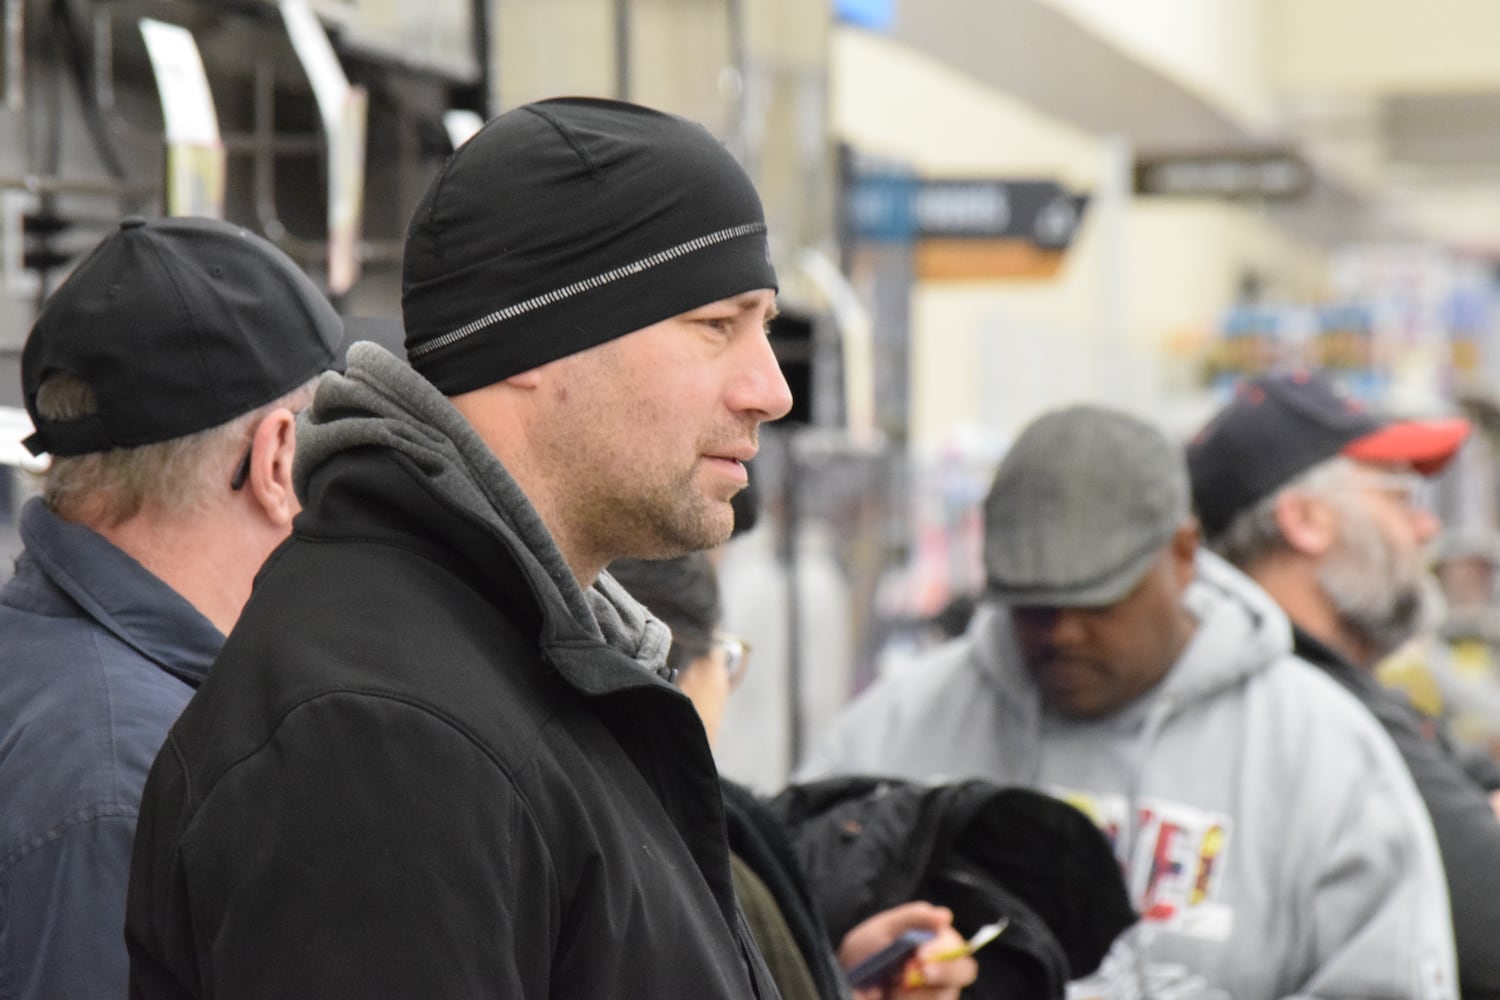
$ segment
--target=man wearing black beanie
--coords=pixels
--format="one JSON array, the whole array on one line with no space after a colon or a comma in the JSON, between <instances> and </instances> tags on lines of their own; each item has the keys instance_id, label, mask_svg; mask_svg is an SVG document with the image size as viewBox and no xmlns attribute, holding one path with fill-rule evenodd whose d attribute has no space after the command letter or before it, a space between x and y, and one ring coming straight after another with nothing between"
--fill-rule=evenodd
<instances>
[{"instance_id":1,"label":"man wearing black beanie","mask_svg":"<svg viewBox=\"0 0 1500 1000\"><path fill-rule=\"evenodd\" d=\"M295 482L305 507L288 542L267 562L239 625L155 762L145 793L131 878L127 932L134 997L775 997L733 896L716 774L701 724L664 672L669 634L601 570L615 557L666 557L718 544L732 530L731 498L745 486L760 423L786 414L791 398L766 336L777 292L760 202L746 173L701 125L630 104L570 98L523 106L493 120L450 158L423 199L407 235L403 303L409 365L370 344L353 347L344 374L324 380L300 430Z\"/></svg>"}]
</instances>

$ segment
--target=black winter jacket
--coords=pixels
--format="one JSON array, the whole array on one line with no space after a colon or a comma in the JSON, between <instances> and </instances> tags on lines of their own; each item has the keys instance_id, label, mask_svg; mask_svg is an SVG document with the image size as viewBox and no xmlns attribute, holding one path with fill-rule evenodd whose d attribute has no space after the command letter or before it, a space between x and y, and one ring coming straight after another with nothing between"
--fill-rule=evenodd
<instances>
[{"instance_id":1,"label":"black winter jacket","mask_svg":"<svg viewBox=\"0 0 1500 1000\"><path fill-rule=\"evenodd\" d=\"M1136 921L1120 871L1107 841L1093 823L1075 808L1042 793L973 780L931 787L876 777L843 777L792 786L764 805L764 817L789 839L800 872L832 940L838 940L862 919L908 900L921 899L952 908L955 927L966 936L1002 916L1009 921L1000 939L977 954L979 979L963 993L966 1000L1043 1000L1065 996L1067 982L1094 972L1117 937Z\"/></svg>"},{"instance_id":2,"label":"black winter jacket","mask_svg":"<svg viewBox=\"0 0 1500 1000\"><path fill-rule=\"evenodd\" d=\"M833 938L824 925L821 915L785 830L763 800L750 789L726 780L722 786L731 849L760 880L772 897L819 1000L848 1000L852 993L844 973L838 964L835 954L840 939Z\"/></svg>"},{"instance_id":3,"label":"black winter jacket","mask_svg":"<svg viewBox=\"0 0 1500 1000\"><path fill-rule=\"evenodd\" d=\"M1500 824L1490 806L1487 788L1465 769L1465 763L1441 726L1424 719L1400 694L1380 686L1373 676L1345 660L1342 656L1301 629L1294 628L1295 653L1325 671L1359 699L1386 730L1406 763L1429 814L1447 875L1455 939L1460 995L1466 1000L1495 1000L1500 997L1500 949L1495 946L1500 933Z\"/></svg>"},{"instance_id":4,"label":"black winter jacket","mask_svg":"<svg viewBox=\"0 0 1500 1000\"><path fill-rule=\"evenodd\" d=\"M306 505L291 539L266 563L249 604L205 683L172 732L148 779L131 875L127 928L134 998L239 997L772 998L776 994L733 898L718 781L703 730L690 703L580 608L604 598L579 593L532 510L486 448L436 392L388 355L361 344L350 352L349 375L325 380L299 437L298 480ZM605 578L600 585L617 604L624 593ZM625 597L619 614L641 611Z\"/></svg>"}]
</instances>

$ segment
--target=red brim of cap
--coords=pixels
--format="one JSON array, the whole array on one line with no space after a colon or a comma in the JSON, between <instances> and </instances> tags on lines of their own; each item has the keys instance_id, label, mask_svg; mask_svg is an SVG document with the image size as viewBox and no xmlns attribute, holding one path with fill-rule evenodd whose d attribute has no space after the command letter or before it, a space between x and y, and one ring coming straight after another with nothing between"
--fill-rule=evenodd
<instances>
[{"instance_id":1,"label":"red brim of cap","mask_svg":"<svg viewBox=\"0 0 1500 1000\"><path fill-rule=\"evenodd\" d=\"M1373 463L1408 463L1423 476L1431 476L1441 471L1456 453L1471 431L1471 423L1461 417L1431 421L1405 421L1393 422L1370 434L1355 440L1342 449L1342 454L1355 460Z\"/></svg>"}]
</instances>

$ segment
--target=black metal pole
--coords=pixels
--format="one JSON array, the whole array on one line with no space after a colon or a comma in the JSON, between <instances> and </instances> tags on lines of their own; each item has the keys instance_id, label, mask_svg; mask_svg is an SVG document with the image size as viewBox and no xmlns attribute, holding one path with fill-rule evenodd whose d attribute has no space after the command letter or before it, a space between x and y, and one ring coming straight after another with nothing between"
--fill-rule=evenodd
<instances>
[{"instance_id":1,"label":"black metal pole","mask_svg":"<svg viewBox=\"0 0 1500 1000\"><path fill-rule=\"evenodd\" d=\"M474 52L479 70L474 93L469 96L472 109L480 115L482 120L488 121L498 104L498 91L493 64L493 55L496 39L492 37L498 23L498 7L500 0L473 0L472 7L474 43Z\"/></svg>"}]
</instances>

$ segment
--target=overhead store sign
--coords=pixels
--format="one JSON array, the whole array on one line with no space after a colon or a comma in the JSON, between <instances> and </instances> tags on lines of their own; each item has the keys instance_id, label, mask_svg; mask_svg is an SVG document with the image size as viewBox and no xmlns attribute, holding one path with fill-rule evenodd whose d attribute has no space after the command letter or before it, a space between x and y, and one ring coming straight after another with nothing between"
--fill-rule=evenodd
<instances>
[{"instance_id":1,"label":"overhead store sign","mask_svg":"<svg viewBox=\"0 0 1500 1000\"><path fill-rule=\"evenodd\" d=\"M1312 170L1304 160L1289 151L1266 151L1152 156L1137 158L1134 175L1134 187L1137 194L1194 197L1211 197L1254 200L1287 200L1299 197L1308 191L1313 181Z\"/></svg>"},{"instance_id":2,"label":"overhead store sign","mask_svg":"<svg viewBox=\"0 0 1500 1000\"><path fill-rule=\"evenodd\" d=\"M1079 227L1088 198L1072 194L1053 181L1028 180L958 179L924 180L901 174L857 174L848 186L846 208L849 235L854 239L877 242L914 243L919 278L1045 277L1055 271Z\"/></svg>"},{"instance_id":3,"label":"overhead store sign","mask_svg":"<svg viewBox=\"0 0 1500 1000\"><path fill-rule=\"evenodd\" d=\"M1025 239L1047 248L1066 248L1080 222L1086 197L1070 194L1053 181L954 180L923 180L903 175L875 175L855 178L848 191L848 208L851 233L857 239L897 242L934 238Z\"/></svg>"}]
</instances>

